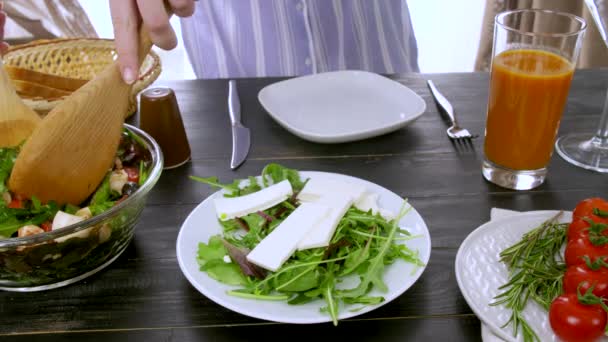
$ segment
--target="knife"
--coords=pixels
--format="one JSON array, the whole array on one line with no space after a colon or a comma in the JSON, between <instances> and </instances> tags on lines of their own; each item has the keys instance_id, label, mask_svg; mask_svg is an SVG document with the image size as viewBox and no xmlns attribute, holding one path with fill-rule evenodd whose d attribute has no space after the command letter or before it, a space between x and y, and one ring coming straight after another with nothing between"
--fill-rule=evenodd
<instances>
[{"instance_id":1,"label":"knife","mask_svg":"<svg viewBox=\"0 0 608 342\"><path fill-rule=\"evenodd\" d=\"M240 102L237 89L236 82L235 80L229 80L228 102L228 106L231 123L232 135L232 153L230 167L234 170L244 162L248 154L250 146L250 130L241 124L241 113Z\"/></svg>"}]
</instances>

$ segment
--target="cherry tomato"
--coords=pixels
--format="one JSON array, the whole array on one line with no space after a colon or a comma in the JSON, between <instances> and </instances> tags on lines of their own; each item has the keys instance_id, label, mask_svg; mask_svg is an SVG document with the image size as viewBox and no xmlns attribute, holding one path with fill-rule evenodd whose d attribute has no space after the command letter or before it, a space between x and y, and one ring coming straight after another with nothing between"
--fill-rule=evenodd
<instances>
[{"instance_id":1,"label":"cherry tomato","mask_svg":"<svg viewBox=\"0 0 608 342\"><path fill-rule=\"evenodd\" d=\"M16 197L11 200L12 201L8 204L8 208L15 209L19 209L23 208L23 202L18 198Z\"/></svg>"},{"instance_id":2,"label":"cherry tomato","mask_svg":"<svg viewBox=\"0 0 608 342\"><path fill-rule=\"evenodd\" d=\"M52 223L51 221L47 221L43 223L39 226L46 232L50 232L52 229Z\"/></svg>"},{"instance_id":3,"label":"cherry tomato","mask_svg":"<svg viewBox=\"0 0 608 342\"><path fill-rule=\"evenodd\" d=\"M580 283L580 292L584 293L592 286L594 286L593 293L596 296L608 299L608 268L602 267L595 271L591 270L583 265L574 265L568 267L564 275L563 284L564 292L567 294L571 293L576 294Z\"/></svg>"},{"instance_id":4,"label":"cherry tomato","mask_svg":"<svg viewBox=\"0 0 608 342\"><path fill-rule=\"evenodd\" d=\"M558 297L552 302L549 312L549 320L552 328L556 335L565 342L575 341L582 342L594 341L598 339L603 335L607 320L607 313L598 305L584 305L579 302L576 294L566 294Z\"/></svg>"},{"instance_id":5,"label":"cherry tomato","mask_svg":"<svg viewBox=\"0 0 608 342\"><path fill-rule=\"evenodd\" d=\"M568 241L574 240L579 237L584 237L588 236L588 232L587 230L590 226L589 222L579 218L573 220L570 224L568 228Z\"/></svg>"},{"instance_id":6,"label":"cherry tomato","mask_svg":"<svg viewBox=\"0 0 608 342\"><path fill-rule=\"evenodd\" d=\"M584 256L588 256L591 262L595 262L598 258L602 258L603 260L608 262L608 245L604 245L596 246L592 244L587 236L579 236L578 238L568 241L565 252L565 261L567 266L582 264L586 264Z\"/></svg>"},{"instance_id":7,"label":"cherry tomato","mask_svg":"<svg viewBox=\"0 0 608 342\"><path fill-rule=\"evenodd\" d=\"M139 181L139 170L135 167L124 167L123 169L125 170L128 176L128 181L138 183Z\"/></svg>"},{"instance_id":8,"label":"cherry tomato","mask_svg":"<svg viewBox=\"0 0 608 342\"><path fill-rule=\"evenodd\" d=\"M572 223L569 225L568 232L568 241L573 240L579 237L588 237L589 233L588 228L590 227L590 223L585 219L574 219ZM608 229L604 229L601 234L608 237Z\"/></svg>"},{"instance_id":9,"label":"cherry tomato","mask_svg":"<svg viewBox=\"0 0 608 342\"><path fill-rule=\"evenodd\" d=\"M608 223L608 217L597 216L593 214L594 209L596 208L604 212L608 212L608 201L601 198L590 198L579 202L574 210L573 215L573 219L584 218L586 217L591 219L596 222L601 222Z\"/></svg>"}]
</instances>

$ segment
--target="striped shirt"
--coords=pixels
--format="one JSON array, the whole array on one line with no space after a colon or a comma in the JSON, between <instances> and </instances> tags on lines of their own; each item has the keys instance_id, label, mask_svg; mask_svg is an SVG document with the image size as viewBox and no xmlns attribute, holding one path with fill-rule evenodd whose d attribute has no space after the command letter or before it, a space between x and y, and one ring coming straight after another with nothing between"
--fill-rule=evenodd
<instances>
[{"instance_id":1,"label":"striped shirt","mask_svg":"<svg viewBox=\"0 0 608 342\"><path fill-rule=\"evenodd\" d=\"M185 46L197 77L202 78L227 78L281 76L295 76L336 70L353 69L384 73L418 72L417 46L405 0L202 0L197 2L194 15L181 21Z\"/></svg>"}]
</instances>

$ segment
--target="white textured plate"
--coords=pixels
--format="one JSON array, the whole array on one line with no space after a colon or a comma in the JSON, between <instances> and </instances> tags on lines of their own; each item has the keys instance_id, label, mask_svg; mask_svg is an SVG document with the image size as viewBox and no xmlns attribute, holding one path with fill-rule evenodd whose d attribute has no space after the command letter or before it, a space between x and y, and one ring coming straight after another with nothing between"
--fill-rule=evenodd
<instances>
[{"instance_id":1,"label":"white textured plate","mask_svg":"<svg viewBox=\"0 0 608 342\"><path fill-rule=\"evenodd\" d=\"M518 242L524 234L558 213L560 211L533 211L500 218L491 221L474 230L463 242L458 251L455 264L456 276L460 289L466 301L478 317L498 336L508 341L524 341L520 333L517 339L513 337L512 325L501 328L509 319L511 312L502 305L498 306L488 306L500 292L499 287L505 284L508 280L508 268L499 261L499 255L502 250ZM524 317L537 334L541 341L559 341L553 333L548 318L548 314L541 306L530 300L523 313ZM560 220L562 222L571 222L571 212L564 212Z\"/></svg>"},{"instance_id":2,"label":"white textured plate","mask_svg":"<svg viewBox=\"0 0 608 342\"><path fill-rule=\"evenodd\" d=\"M279 124L298 137L318 143L338 143L363 139L387 133L403 127L415 120L425 112L426 104L420 96L404 85L377 74L363 71L338 71L311 75L295 78L270 85L261 90L258 96L260 103Z\"/></svg>"},{"instance_id":3,"label":"white textured plate","mask_svg":"<svg viewBox=\"0 0 608 342\"><path fill-rule=\"evenodd\" d=\"M204 272L200 271L196 259L199 242L207 242L211 236L221 233L221 227L217 221L216 215L212 200L213 196L222 196L222 192L217 192L206 199L192 211L182 226L177 239L176 249L179 266L186 277L195 288L214 302L236 312L249 316L270 321L301 324L327 322L332 321L328 315L320 312L320 308L326 305L323 300L318 300L302 305L289 305L284 302L252 300L227 295L225 291L238 288L238 286L225 285L211 278ZM365 313L391 301L410 288L421 275L425 267L415 268L412 264L399 260L385 269L384 280L389 290L386 294L373 290L371 295L384 296L385 302L374 306L368 306L356 312L349 311L360 306L341 306L339 318L344 319ZM405 242L411 249L419 251L419 256L424 264L428 264L431 248L430 236L426 224L414 208L399 222L400 226L406 228L413 234L423 236ZM378 206L387 209L395 213L399 211L403 201L398 195L384 188L370 182L353 177L330 173L318 172L300 172L302 178L322 177L343 180L364 185L368 190L379 194Z\"/></svg>"}]
</instances>

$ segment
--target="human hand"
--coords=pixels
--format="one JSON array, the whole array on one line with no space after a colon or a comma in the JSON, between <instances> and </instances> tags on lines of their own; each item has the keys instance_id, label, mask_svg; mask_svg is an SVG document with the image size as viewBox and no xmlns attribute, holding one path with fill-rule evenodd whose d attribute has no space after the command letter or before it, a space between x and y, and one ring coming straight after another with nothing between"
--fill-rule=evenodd
<instances>
[{"instance_id":1,"label":"human hand","mask_svg":"<svg viewBox=\"0 0 608 342\"><path fill-rule=\"evenodd\" d=\"M164 0L109 0L114 32L119 65L123 79L128 84L134 83L138 76L139 67L138 48L139 44L138 29L140 21L147 30L153 44L168 51L176 47L177 39L174 31L169 22L169 16L165 9ZM170 6L173 13L178 16L183 17L191 16L194 11L194 0L165 0Z\"/></svg>"},{"instance_id":2,"label":"human hand","mask_svg":"<svg viewBox=\"0 0 608 342\"><path fill-rule=\"evenodd\" d=\"M4 40L4 29L6 21L6 14L3 10L3 2L0 1L0 56L4 55L8 49L8 45Z\"/></svg>"}]
</instances>

